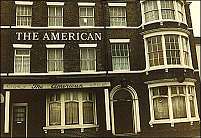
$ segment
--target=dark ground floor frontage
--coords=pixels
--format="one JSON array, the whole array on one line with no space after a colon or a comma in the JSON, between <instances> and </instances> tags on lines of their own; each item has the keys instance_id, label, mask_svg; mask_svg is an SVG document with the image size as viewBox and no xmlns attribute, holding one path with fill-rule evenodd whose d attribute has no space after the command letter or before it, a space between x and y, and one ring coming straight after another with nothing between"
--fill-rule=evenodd
<instances>
[{"instance_id":1,"label":"dark ground floor frontage","mask_svg":"<svg viewBox=\"0 0 201 138\"><path fill-rule=\"evenodd\" d=\"M194 80L190 78L181 83L177 82L173 79L160 80L154 81L133 83L124 81L118 82L112 81L82 82L62 83L64 82L52 83L12 83L4 83L1 92L1 102L1 137L199 137L200 135L199 94Z\"/></svg>"}]
</instances>

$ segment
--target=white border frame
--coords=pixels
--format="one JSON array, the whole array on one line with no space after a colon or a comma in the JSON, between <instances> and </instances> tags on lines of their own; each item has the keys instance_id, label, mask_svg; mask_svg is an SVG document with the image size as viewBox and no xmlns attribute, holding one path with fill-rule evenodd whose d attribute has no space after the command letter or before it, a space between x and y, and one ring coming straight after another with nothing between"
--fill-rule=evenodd
<instances>
[{"instance_id":1,"label":"white border frame","mask_svg":"<svg viewBox=\"0 0 201 138\"><path fill-rule=\"evenodd\" d=\"M81 132L84 132L84 129L87 128L96 128L96 130L97 130L99 126L97 120L97 116L96 101L97 103L96 98L97 98L96 94L92 91L94 103L93 105L94 111L93 113L94 117L94 124L83 124L83 109L82 111L83 105L83 100L81 100L82 98L82 92L88 91L86 90L76 90L73 92L78 92L78 96L79 112L78 117L79 115L78 121L79 119L79 124L66 125L65 122L65 103L66 101L64 100L65 94L65 92L71 92L69 91L64 91L60 93L61 99L60 97L61 109L61 125L55 125L53 126L49 125L49 104L48 99L49 101L49 95L46 95L46 126L42 129L46 132L44 133L49 133L46 131L54 129L60 129L62 134L63 132L64 134L64 130L67 129L74 129L79 128Z\"/></svg>"},{"instance_id":2,"label":"white border frame","mask_svg":"<svg viewBox=\"0 0 201 138\"><path fill-rule=\"evenodd\" d=\"M146 70L155 70L160 69L177 68L188 68L193 69L192 59L190 47L189 40L190 39L187 33L184 32L180 30L176 31L177 30L163 30L157 29L159 30L152 30L153 32L143 34L144 43L145 49L146 68ZM149 63L148 52L148 47L146 39L150 37L156 36L160 36L158 35L162 36L161 38L163 50L164 63L163 65L153 66L151 67ZM173 35L177 35L179 36L178 40L180 53L180 59L181 63L179 64L167 64L166 50L165 45L164 35L170 35L168 34ZM181 45L182 45L180 42L181 36L188 38L188 44L189 60L189 65L185 65L183 62L183 58L185 58L182 56L183 50L183 46L181 49Z\"/></svg>"},{"instance_id":3,"label":"white border frame","mask_svg":"<svg viewBox=\"0 0 201 138\"><path fill-rule=\"evenodd\" d=\"M109 1L108 6L110 6L123 7L124 5L124 7L128 4L126 3L110 3Z\"/></svg>"},{"instance_id":4,"label":"white border frame","mask_svg":"<svg viewBox=\"0 0 201 138\"><path fill-rule=\"evenodd\" d=\"M33 1L15 1L15 4L18 5L33 5Z\"/></svg>"},{"instance_id":5,"label":"white border frame","mask_svg":"<svg viewBox=\"0 0 201 138\"><path fill-rule=\"evenodd\" d=\"M187 95L185 97L185 101L187 101L185 107L186 105L187 111L186 109L187 117L185 118L174 119L173 117L172 102L170 102L171 100L171 92L169 87L174 85L179 86L185 86L187 88L186 86L193 86L195 87L195 80L189 79L188 79L181 83L175 81L171 79L161 79L163 80L159 80L147 82L145 83L148 84L149 94L150 113L150 117L151 119L149 123L152 128L154 124L167 124L167 123L171 124L171 128L172 126L173 128L175 123L190 122L190 125L193 125L193 122L198 121L200 121L198 110L197 100L195 88L194 90L194 101L195 113L195 117L191 117L189 111L190 111L189 102L188 97L189 99L188 92ZM168 88L168 103L169 119L167 119L155 120L154 116L153 101L152 96L152 92L150 88L159 87L161 86L167 86ZM187 92L187 90L185 91Z\"/></svg>"},{"instance_id":6,"label":"white border frame","mask_svg":"<svg viewBox=\"0 0 201 138\"><path fill-rule=\"evenodd\" d=\"M11 124L11 138L13 137L13 119L14 115L13 117L13 111L14 107L19 106L25 106L26 110L26 133L25 131L26 135L26 138L28 137L28 103L13 103L12 108L12 113L11 117L12 115Z\"/></svg>"},{"instance_id":7,"label":"white border frame","mask_svg":"<svg viewBox=\"0 0 201 138\"><path fill-rule=\"evenodd\" d=\"M127 91L131 94L132 98L132 105L133 115L132 113L133 121L133 129L135 130L133 130L136 135L139 132L141 132L140 123L139 105L139 101L138 98L137 93L132 87L128 85L126 88L122 88L121 85L118 85L116 86L111 90L110 95L110 99L111 113L112 129L113 136L114 135L116 135L115 129L114 108L113 102L114 102L113 98L116 93L117 92L122 89Z\"/></svg>"},{"instance_id":8,"label":"white border frame","mask_svg":"<svg viewBox=\"0 0 201 138\"><path fill-rule=\"evenodd\" d=\"M78 6L95 6L95 3L87 2L78 2Z\"/></svg>"}]
</instances>

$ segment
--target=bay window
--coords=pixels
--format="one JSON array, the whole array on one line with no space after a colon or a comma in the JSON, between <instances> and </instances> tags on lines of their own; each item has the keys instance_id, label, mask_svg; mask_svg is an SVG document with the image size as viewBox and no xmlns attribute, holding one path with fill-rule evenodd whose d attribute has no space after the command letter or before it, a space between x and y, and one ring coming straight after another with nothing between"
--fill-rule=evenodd
<instances>
[{"instance_id":1,"label":"bay window","mask_svg":"<svg viewBox=\"0 0 201 138\"><path fill-rule=\"evenodd\" d=\"M167 66L171 67L176 66L181 66L190 67L192 66L190 48L188 37L185 33L181 34L183 33L176 32L174 33L170 31L168 31L166 32L154 33L153 35L151 34L145 35L145 43L146 49L145 47L147 58L147 68L163 67Z\"/></svg>"},{"instance_id":2,"label":"bay window","mask_svg":"<svg viewBox=\"0 0 201 138\"><path fill-rule=\"evenodd\" d=\"M88 91L70 90L72 91L60 92L50 92L47 96L47 110L48 114L47 118L49 123L48 122L47 126L58 126L63 125L61 126L66 126L67 129L75 127L76 128L82 128L83 125L91 125L93 128L93 125L97 125L96 112L96 96L93 92L89 91ZM65 118L60 118L63 116Z\"/></svg>"},{"instance_id":3,"label":"bay window","mask_svg":"<svg viewBox=\"0 0 201 138\"><path fill-rule=\"evenodd\" d=\"M182 0L146 0L143 2L142 3L141 7L142 5L143 20L145 23L157 20L175 20L181 22L185 22L183 23L187 22L184 20L185 16L184 3Z\"/></svg>"},{"instance_id":4,"label":"bay window","mask_svg":"<svg viewBox=\"0 0 201 138\"><path fill-rule=\"evenodd\" d=\"M165 82L167 83L154 84L149 84L150 109L151 119L150 123L151 125L161 123L170 123L171 125L175 123L199 121L199 117L198 113L197 102L194 83L189 82L185 82L181 84L177 82Z\"/></svg>"}]
</instances>

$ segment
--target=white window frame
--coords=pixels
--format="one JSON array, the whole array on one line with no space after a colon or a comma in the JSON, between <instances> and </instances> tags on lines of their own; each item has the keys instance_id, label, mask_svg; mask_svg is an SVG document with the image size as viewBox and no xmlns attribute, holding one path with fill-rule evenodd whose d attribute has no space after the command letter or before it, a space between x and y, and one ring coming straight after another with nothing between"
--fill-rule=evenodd
<instances>
[{"instance_id":1,"label":"white window frame","mask_svg":"<svg viewBox=\"0 0 201 138\"><path fill-rule=\"evenodd\" d=\"M146 34L142 37L144 37L145 50L146 64L146 69L149 70L163 69L170 68L188 68L193 69L191 53L189 41L189 38L187 34L183 32L177 31L157 31L152 33ZM164 65L162 65L154 66L150 67L149 61L147 38L152 37L154 36L162 36L162 45L163 51ZM178 44L179 42L180 54L180 64L167 64L166 50L165 45L165 40L164 35L178 35L179 37ZM181 40L181 37L186 37L188 40L188 44L189 60L189 65L185 65L184 60L183 51L184 53Z\"/></svg>"},{"instance_id":2,"label":"white window frame","mask_svg":"<svg viewBox=\"0 0 201 138\"><path fill-rule=\"evenodd\" d=\"M111 14L110 17L110 26L113 27L127 27L127 8L126 10L127 3L108 3L109 8L116 8L114 7L119 8L124 7L125 9L125 25L111 25ZM110 12L111 9L109 9L109 12ZM120 17L115 17L118 18ZM112 18L114 18L113 16ZM121 18L123 18L122 16ZM109 13L109 14L110 14L111 13Z\"/></svg>"},{"instance_id":3,"label":"white window frame","mask_svg":"<svg viewBox=\"0 0 201 138\"><path fill-rule=\"evenodd\" d=\"M29 1L15 1L16 7L16 26L21 27L31 27L32 25L32 15L33 13L32 8L33 2ZM20 15L20 17L26 17L26 21L26 25L19 25L17 23L19 14L18 16L17 14L17 6L27 6L27 8L31 7L31 15ZM31 18L30 22L30 26L28 23L27 25L28 21L27 19L30 18ZM21 20L20 19L20 24L21 24Z\"/></svg>"},{"instance_id":4,"label":"white window frame","mask_svg":"<svg viewBox=\"0 0 201 138\"><path fill-rule=\"evenodd\" d=\"M48 6L48 27L55 27L55 28L59 27L63 27L64 18L63 20L64 16L63 11L64 2L46 2L46 3ZM49 20L49 15L50 11L49 8L52 7L57 8L57 7L61 8L62 12L62 16L61 14L62 18L62 25L60 26L54 25L50 25ZM55 19L54 24L56 24L56 20ZM56 17L55 15L54 19ZM54 11L56 12L56 10ZM56 13L54 14L56 15Z\"/></svg>"},{"instance_id":5,"label":"white window frame","mask_svg":"<svg viewBox=\"0 0 201 138\"><path fill-rule=\"evenodd\" d=\"M59 73L64 72L64 60L63 62L64 58L64 53L63 55L65 44L46 44L47 52L47 72L50 73ZM49 71L48 68L48 49L61 49L62 51L62 56L63 66L63 70L61 71Z\"/></svg>"},{"instance_id":6,"label":"white window frame","mask_svg":"<svg viewBox=\"0 0 201 138\"><path fill-rule=\"evenodd\" d=\"M79 113L78 124L74 124L66 125L65 122L65 103L69 100L65 100L65 93L66 93L70 92L71 94L71 91L68 91L60 92L60 96L61 110L61 125L50 125L49 122L49 95L46 96L46 127L43 127L44 130L46 134L47 132L47 130L56 129L60 129L62 134L63 132L64 134L64 130L67 129L75 129L80 128L82 133L83 131L84 133L84 129L87 128L98 128L97 116L96 101L96 94L92 92L91 92L93 96L93 106L94 112L93 110L94 119L94 123L92 124L84 124L83 121L83 104L84 100L82 98L82 93L85 92L89 92L86 90L87 91L78 90L73 90L72 92L78 92L78 103Z\"/></svg>"},{"instance_id":7,"label":"white window frame","mask_svg":"<svg viewBox=\"0 0 201 138\"><path fill-rule=\"evenodd\" d=\"M151 119L149 123L152 128L154 124L162 124L167 123L171 124L171 128L172 126L173 128L175 123L190 122L191 125L193 125L193 122L198 121L200 121L198 110L197 100L196 96L195 85L193 81L190 81L188 80L181 83L177 82L173 80L156 80L158 81L147 82L149 91L149 95L150 109L150 115ZM152 90L151 88L159 87L161 86L167 86L168 88L168 105L169 115L169 119L167 119L155 120L154 113L153 101L152 96ZM182 86L187 89L185 90L186 92L185 98L186 104L186 111L187 117L185 118L178 118L174 119L173 116L172 99L171 91L170 86ZM191 117L190 105L189 96L188 87L194 87L194 103L195 113L195 117Z\"/></svg>"},{"instance_id":8,"label":"white window frame","mask_svg":"<svg viewBox=\"0 0 201 138\"><path fill-rule=\"evenodd\" d=\"M140 0L141 5L142 17L142 24L144 25L153 23L158 22L169 21L182 23L187 24L186 14L185 11L184 2L181 0L178 1L181 2L183 4L182 9L183 17L183 21L180 21L179 19L178 12L179 12L177 8L177 0L173 0L174 8L174 15L175 19L162 19L162 15L161 10L162 10L161 8L161 4L160 0L157 0L157 4L158 8L159 18L158 20L148 21L146 23L145 19L144 6L144 2L148 0Z\"/></svg>"},{"instance_id":9,"label":"white window frame","mask_svg":"<svg viewBox=\"0 0 201 138\"><path fill-rule=\"evenodd\" d=\"M118 71L116 72L120 71L121 72L130 71L130 54L129 50L130 52L129 47L130 39L109 39L110 43L110 45L115 44L127 44L128 48L128 69L124 70L114 70L113 68L113 71Z\"/></svg>"},{"instance_id":10,"label":"white window frame","mask_svg":"<svg viewBox=\"0 0 201 138\"><path fill-rule=\"evenodd\" d=\"M95 64L94 62L95 66L95 69L93 70L81 70L81 62L80 65L80 71L83 72L96 72L96 64L97 56L96 58L97 54L96 56L96 50L97 44L79 44L80 52L80 63L82 59L81 58L81 48L94 48L94 50L95 54L94 52L95 58Z\"/></svg>"},{"instance_id":11,"label":"white window frame","mask_svg":"<svg viewBox=\"0 0 201 138\"><path fill-rule=\"evenodd\" d=\"M29 68L29 72L16 72L15 63L16 65L15 61L16 55L16 50L21 49L28 49L29 51L29 55L28 55L30 59L31 62L30 51L31 47L32 49L32 45L30 44L13 44L13 48L15 49L14 52L14 73L16 74L20 73L19 74L23 73L22 74L30 73L30 67ZM28 64L30 65L30 63Z\"/></svg>"}]
</instances>

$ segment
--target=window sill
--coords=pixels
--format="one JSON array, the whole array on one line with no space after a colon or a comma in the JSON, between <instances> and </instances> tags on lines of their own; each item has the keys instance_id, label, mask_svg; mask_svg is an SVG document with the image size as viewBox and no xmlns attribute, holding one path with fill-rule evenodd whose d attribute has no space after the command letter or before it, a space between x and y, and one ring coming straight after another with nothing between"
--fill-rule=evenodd
<instances>
[{"instance_id":1,"label":"window sill","mask_svg":"<svg viewBox=\"0 0 201 138\"><path fill-rule=\"evenodd\" d=\"M45 132L46 134L47 132L47 130L53 130L58 129L56 130L61 130L61 133L64 133L64 130L67 129L81 129L81 132L84 132L84 129L89 128L96 128L97 131L99 126L100 125L90 124L84 124L82 125L67 125L63 126L61 125L49 126L43 127L43 129Z\"/></svg>"},{"instance_id":2,"label":"window sill","mask_svg":"<svg viewBox=\"0 0 201 138\"><path fill-rule=\"evenodd\" d=\"M156 20L143 23L142 26L143 26L155 23L161 23L159 24L163 25L163 22L175 22L179 24L180 26L181 23L186 25L187 26L188 26L187 23L176 20L168 19L163 19L159 20Z\"/></svg>"},{"instance_id":3,"label":"window sill","mask_svg":"<svg viewBox=\"0 0 201 138\"><path fill-rule=\"evenodd\" d=\"M193 121L194 122L200 121L199 117L193 117L189 119L187 118L182 118L170 120L170 119L157 120L151 121L149 123L152 128L154 126L152 125L159 124L169 124L167 123L171 124L171 127L174 127L174 124L177 123L190 122L190 125L193 125Z\"/></svg>"},{"instance_id":4,"label":"window sill","mask_svg":"<svg viewBox=\"0 0 201 138\"><path fill-rule=\"evenodd\" d=\"M156 66L150 67L147 69L145 70L150 71L162 69L168 69L166 70L173 68L179 68L190 69L194 70L193 67L188 66L184 65L159 65L161 66Z\"/></svg>"}]
</instances>

